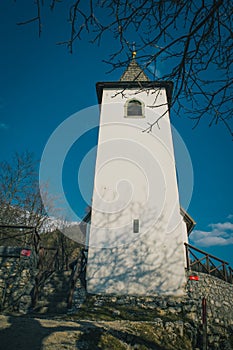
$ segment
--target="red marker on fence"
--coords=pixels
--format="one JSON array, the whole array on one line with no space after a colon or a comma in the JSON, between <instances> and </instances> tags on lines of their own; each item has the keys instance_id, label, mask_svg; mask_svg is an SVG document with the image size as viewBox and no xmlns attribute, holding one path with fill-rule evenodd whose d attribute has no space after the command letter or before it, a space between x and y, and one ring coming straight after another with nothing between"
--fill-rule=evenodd
<instances>
[{"instance_id":1,"label":"red marker on fence","mask_svg":"<svg viewBox=\"0 0 233 350\"><path fill-rule=\"evenodd\" d=\"M199 281L199 276L194 275L190 275L192 276L189 276L189 280Z\"/></svg>"},{"instance_id":2,"label":"red marker on fence","mask_svg":"<svg viewBox=\"0 0 233 350\"><path fill-rule=\"evenodd\" d=\"M21 256L30 257L31 253L31 250L27 249L23 249L21 252Z\"/></svg>"}]
</instances>

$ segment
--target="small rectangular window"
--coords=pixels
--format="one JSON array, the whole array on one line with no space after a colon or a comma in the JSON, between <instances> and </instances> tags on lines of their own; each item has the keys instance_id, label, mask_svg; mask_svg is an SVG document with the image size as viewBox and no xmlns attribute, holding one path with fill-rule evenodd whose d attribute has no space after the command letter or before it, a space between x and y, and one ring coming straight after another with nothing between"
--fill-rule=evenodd
<instances>
[{"instance_id":1,"label":"small rectangular window","mask_svg":"<svg viewBox=\"0 0 233 350\"><path fill-rule=\"evenodd\" d=\"M139 233L139 220L138 219L134 219L133 222L133 232L135 233Z\"/></svg>"}]
</instances>

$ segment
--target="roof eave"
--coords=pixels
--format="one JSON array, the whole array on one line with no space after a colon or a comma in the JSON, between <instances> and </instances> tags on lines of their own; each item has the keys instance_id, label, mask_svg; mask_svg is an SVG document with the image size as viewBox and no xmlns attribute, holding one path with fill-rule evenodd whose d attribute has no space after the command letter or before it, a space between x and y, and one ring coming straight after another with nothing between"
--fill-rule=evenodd
<instances>
[{"instance_id":1,"label":"roof eave","mask_svg":"<svg viewBox=\"0 0 233 350\"><path fill-rule=\"evenodd\" d=\"M183 209L185 208L180 207L180 212L183 217L185 222L186 222L187 226L188 235L190 235L196 224L196 223L192 217Z\"/></svg>"},{"instance_id":2,"label":"roof eave","mask_svg":"<svg viewBox=\"0 0 233 350\"><path fill-rule=\"evenodd\" d=\"M118 88L116 89L122 88L122 90L134 88L144 89L145 88L165 88L166 90L169 108L170 108L172 100L173 82L171 81L118 81L116 82L98 82L96 83L96 87L98 102L100 105L102 101L102 97L103 89L109 88Z\"/></svg>"}]
</instances>

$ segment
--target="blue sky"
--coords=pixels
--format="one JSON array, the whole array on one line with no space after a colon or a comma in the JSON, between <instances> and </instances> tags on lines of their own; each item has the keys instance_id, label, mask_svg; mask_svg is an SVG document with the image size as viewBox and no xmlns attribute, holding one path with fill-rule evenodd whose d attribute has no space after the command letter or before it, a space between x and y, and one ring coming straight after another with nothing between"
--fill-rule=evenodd
<instances>
[{"instance_id":1,"label":"blue sky","mask_svg":"<svg viewBox=\"0 0 233 350\"><path fill-rule=\"evenodd\" d=\"M0 6L0 25L1 45L0 68L0 160L10 160L14 151L22 152L28 150L34 153L36 158L40 159L44 148L50 136L57 127L70 116L81 110L97 103L95 84L99 81L113 81L118 80L123 71L119 70L108 74L109 66L101 61L107 58L117 44L107 34L100 47L90 44L84 34L83 40L75 47L73 55L69 54L65 46L56 46L56 42L65 40L69 35L65 12L61 11L50 14L49 10L44 10L45 19L41 39L38 38L37 27L35 23L24 26L17 26L16 23L35 16L33 6L26 6L26 1L15 2L7 0L2 0ZM203 121L196 129L192 130L192 121L181 115L177 117L173 112L170 119L185 143L191 157L194 174L194 185L192 198L188 211L197 223L193 237L192 243L204 250L208 251L233 264L232 250L233 246L233 208L232 204L233 192L232 180L233 176L232 151L233 145L230 135L224 127L218 126L208 127L208 122ZM80 216L84 215L87 203L82 199L76 182L77 166L84 155L95 145L97 138L97 129L94 129L73 145L65 161L63 178L68 200ZM93 160L86 178L89 197L92 189L94 161Z\"/></svg>"}]
</instances>

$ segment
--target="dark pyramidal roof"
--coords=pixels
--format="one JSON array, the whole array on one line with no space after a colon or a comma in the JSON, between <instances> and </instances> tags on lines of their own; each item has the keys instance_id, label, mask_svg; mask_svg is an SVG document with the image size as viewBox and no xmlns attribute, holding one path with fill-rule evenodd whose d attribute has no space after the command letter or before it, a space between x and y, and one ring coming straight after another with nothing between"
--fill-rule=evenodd
<instances>
[{"instance_id":1,"label":"dark pyramidal roof","mask_svg":"<svg viewBox=\"0 0 233 350\"><path fill-rule=\"evenodd\" d=\"M136 52L133 52L132 58L128 66L122 75L119 81L102 82L98 82L96 85L97 95L99 104L103 103L102 102L102 97L103 89L109 88L112 89L118 88L122 89L135 88L153 88L151 89L160 88L165 88L167 95L169 107L170 107L171 103L173 84L171 81L151 81L139 65L135 60Z\"/></svg>"},{"instance_id":2,"label":"dark pyramidal roof","mask_svg":"<svg viewBox=\"0 0 233 350\"><path fill-rule=\"evenodd\" d=\"M143 71L134 58L130 61L130 62L124 73L122 75L120 79L120 81L151 81Z\"/></svg>"}]
</instances>

